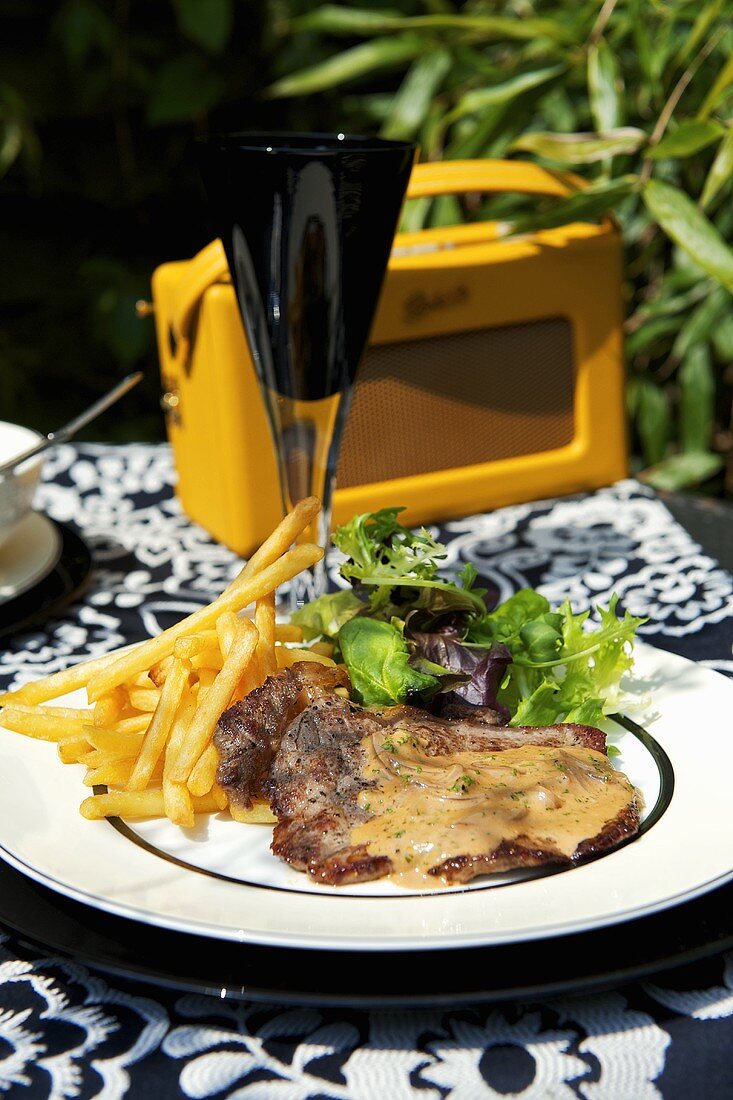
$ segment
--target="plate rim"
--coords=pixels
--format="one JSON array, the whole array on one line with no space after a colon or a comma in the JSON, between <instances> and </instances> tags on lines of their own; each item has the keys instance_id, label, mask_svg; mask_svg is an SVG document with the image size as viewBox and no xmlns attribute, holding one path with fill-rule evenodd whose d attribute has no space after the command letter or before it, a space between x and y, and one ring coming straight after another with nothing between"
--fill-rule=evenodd
<instances>
[{"instance_id":1,"label":"plate rim","mask_svg":"<svg viewBox=\"0 0 733 1100\"><path fill-rule=\"evenodd\" d=\"M90 547L84 537L70 525L46 516L61 537L61 551L57 562L49 572L28 589L1 605L6 616L9 612L13 617L0 625L0 642L34 629L59 613L61 609L78 598L89 585L94 569L94 560Z\"/></svg>"},{"instance_id":2,"label":"plate rim","mask_svg":"<svg viewBox=\"0 0 733 1100\"><path fill-rule=\"evenodd\" d=\"M471 991L459 990L412 994L352 992L341 993L303 986L303 981L290 983L287 990L256 984L239 973L236 982L222 987L222 975L202 977L184 973L179 965L165 972L145 969L137 951L134 960L114 958L94 948L54 936L48 937L24 930L18 920L0 916L1 925L21 941L81 961L115 977L155 985L164 989L216 996L230 1001L363 1010L441 1008L449 1011L465 1006L597 992L675 968L691 965L726 951L733 945L733 926L722 936L680 947L679 943L664 948L662 957L592 973L559 982L545 979ZM99 938L123 952L129 941L125 935L149 938L151 929L121 917L112 917L76 902L70 903L84 911L78 916L65 907L69 901L45 887L40 887L44 902L58 908L62 926L68 920L86 937ZM623 934L623 925L577 934L582 942L593 940L593 958L606 957L598 948L598 940ZM292 974L300 956L317 957L317 952L286 948L268 948L289 964L287 971ZM213 953L226 952L227 966L235 959L229 942L205 938L199 948ZM499 952L504 960L507 946L498 945L463 949L463 953L476 958ZM122 935L102 931L85 919L88 910L93 921L120 921ZM21 888L38 888L32 880L14 869L4 868L21 881ZM688 903L692 906L715 904L716 891ZM152 928L153 936L164 936L163 950L171 944L169 929ZM191 946L199 937L175 931L172 936ZM353 953L364 963L371 965L376 957L373 953ZM260 953L259 945L235 944L243 951ZM689 912L685 918L685 926L705 925L706 921L691 921ZM549 939L531 945L534 950L556 942ZM640 920L660 920L664 913ZM519 950L527 945L515 944L510 949ZM388 953L387 962L394 960L394 953ZM409 966L416 957L413 953L408 960ZM50 923L58 929L58 918Z\"/></svg>"},{"instance_id":3,"label":"plate rim","mask_svg":"<svg viewBox=\"0 0 733 1100\"><path fill-rule=\"evenodd\" d=\"M58 525L48 516L38 510L32 510L20 522L9 538L8 543L22 534L22 526L38 526L49 538L47 548L43 556L12 592L4 595L0 585L0 608L26 593L42 581L58 566L63 550L63 537ZM7 543L0 550L0 563L2 559L2 553Z\"/></svg>"}]
</instances>

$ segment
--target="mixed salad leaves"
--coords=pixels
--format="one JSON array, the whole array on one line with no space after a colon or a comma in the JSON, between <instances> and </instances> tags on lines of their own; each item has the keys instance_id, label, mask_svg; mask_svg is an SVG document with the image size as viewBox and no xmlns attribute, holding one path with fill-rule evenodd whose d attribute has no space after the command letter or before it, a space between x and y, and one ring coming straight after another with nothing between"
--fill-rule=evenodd
<instances>
[{"instance_id":1,"label":"mixed salad leaves","mask_svg":"<svg viewBox=\"0 0 733 1100\"><path fill-rule=\"evenodd\" d=\"M359 515L333 532L332 540L345 557L339 573L351 586L311 601L292 616L308 641L326 637L335 643L336 657L347 665L356 699L365 705L415 704L435 709L455 700L496 709L514 725L543 725L565 720L593 725L618 708L621 675L632 666L631 651L636 629L644 621L627 613L617 616L615 595L607 608L597 607L597 621L591 623L589 612L574 614L568 600L555 611L543 595L527 587L492 609L472 564L465 564L454 582L440 577L437 572L448 551L424 529L414 533L399 522L400 507Z\"/></svg>"}]
</instances>

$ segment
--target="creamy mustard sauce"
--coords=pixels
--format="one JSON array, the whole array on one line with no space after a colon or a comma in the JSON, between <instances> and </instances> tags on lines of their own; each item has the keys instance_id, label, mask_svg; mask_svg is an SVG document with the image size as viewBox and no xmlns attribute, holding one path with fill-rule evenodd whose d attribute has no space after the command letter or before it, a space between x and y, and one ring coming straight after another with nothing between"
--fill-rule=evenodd
<instances>
[{"instance_id":1,"label":"creamy mustard sauce","mask_svg":"<svg viewBox=\"0 0 733 1100\"><path fill-rule=\"evenodd\" d=\"M392 877L406 886L446 885L438 876L426 875L429 869L454 856L491 854L503 840L556 849L570 858L581 841L594 837L630 803L636 791L626 776L613 768L606 755L583 747L526 746L493 752L468 751L451 754L449 767L443 758L425 754L418 737L398 726L364 738L361 744L367 759L365 777L375 785L359 793L359 804L374 817L353 829L352 844L365 844L372 855L386 855L393 861Z\"/></svg>"}]
</instances>

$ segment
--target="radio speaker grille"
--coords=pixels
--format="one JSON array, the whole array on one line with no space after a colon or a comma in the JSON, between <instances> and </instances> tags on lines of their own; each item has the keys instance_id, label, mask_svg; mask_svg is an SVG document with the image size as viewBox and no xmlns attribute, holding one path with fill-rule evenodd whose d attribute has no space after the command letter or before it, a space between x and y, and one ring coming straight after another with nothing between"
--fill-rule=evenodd
<instances>
[{"instance_id":1,"label":"radio speaker grille","mask_svg":"<svg viewBox=\"0 0 733 1100\"><path fill-rule=\"evenodd\" d=\"M453 334L412 341L370 346L364 354L340 452L337 476L338 487L353 486L556 449L572 441L574 433L573 413L574 371L571 325L564 317Z\"/></svg>"}]
</instances>

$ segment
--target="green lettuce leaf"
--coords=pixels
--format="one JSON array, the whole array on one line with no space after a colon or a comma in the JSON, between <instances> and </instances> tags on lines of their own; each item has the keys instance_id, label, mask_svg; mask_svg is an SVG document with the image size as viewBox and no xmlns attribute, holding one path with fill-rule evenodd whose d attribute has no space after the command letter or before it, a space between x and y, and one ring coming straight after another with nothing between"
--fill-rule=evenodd
<instances>
[{"instance_id":1,"label":"green lettuce leaf","mask_svg":"<svg viewBox=\"0 0 733 1100\"><path fill-rule=\"evenodd\" d=\"M348 559L340 568L341 575L348 580L386 588L418 579L433 579L437 571L438 561L444 559L447 553L445 547L435 541L424 528L416 533L400 524L397 517L403 508L395 507L357 515L348 523L337 528L332 535L332 541Z\"/></svg>"},{"instance_id":2,"label":"green lettuce leaf","mask_svg":"<svg viewBox=\"0 0 733 1100\"><path fill-rule=\"evenodd\" d=\"M527 588L519 591L510 597L490 613L474 617L469 624L467 635L468 641L483 645L488 645L495 641L509 642L518 637L521 628L551 611L549 601L535 590Z\"/></svg>"},{"instance_id":3,"label":"green lettuce leaf","mask_svg":"<svg viewBox=\"0 0 733 1100\"><path fill-rule=\"evenodd\" d=\"M549 680L542 680L527 697L522 698L518 703L516 711L511 720L511 725L532 725L537 726L550 725L556 722L561 709L558 705L557 698L557 686Z\"/></svg>"},{"instance_id":4,"label":"green lettuce leaf","mask_svg":"<svg viewBox=\"0 0 733 1100\"><path fill-rule=\"evenodd\" d=\"M333 593L327 593L306 604L291 615L291 622L300 627L306 642L321 636L335 639L343 625L352 617L365 609L366 605L356 596L352 589L343 589Z\"/></svg>"},{"instance_id":5,"label":"green lettuce leaf","mask_svg":"<svg viewBox=\"0 0 733 1100\"><path fill-rule=\"evenodd\" d=\"M626 612L621 619L616 614L617 598L614 594L607 608L597 607L600 623L586 630L589 612L574 614L569 601L565 601L557 613L542 613L537 620L537 628L527 621L507 643L514 659L498 698L513 712L512 724L545 724L562 720L597 726L605 715L617 709L621 698L620 679L633 664L632 647L637 628L645 621Z\"/></svg>"},{"instance_id":6,"label":"green lettuce leaf","mask_svg":"<svg viewBox=\"0 0 733 1100\"><path fill-rule=\"evenodd\" d=\"M404 509L397 507L358 515L334 531L331 540L348 559L340 566L340 573L368 597L370 613L388 620L397 614L403 620L411 610L424 611L419 625L426 630L441 617L450 614L476 615L485 613L484 591L474 587L477 574L473 566L465 566L460 574L461 586L437 577L438 563L448 555L445 547L436 541L424 527L416 533L401 525L397 517Z\"/></svg>"}]
</instances>

